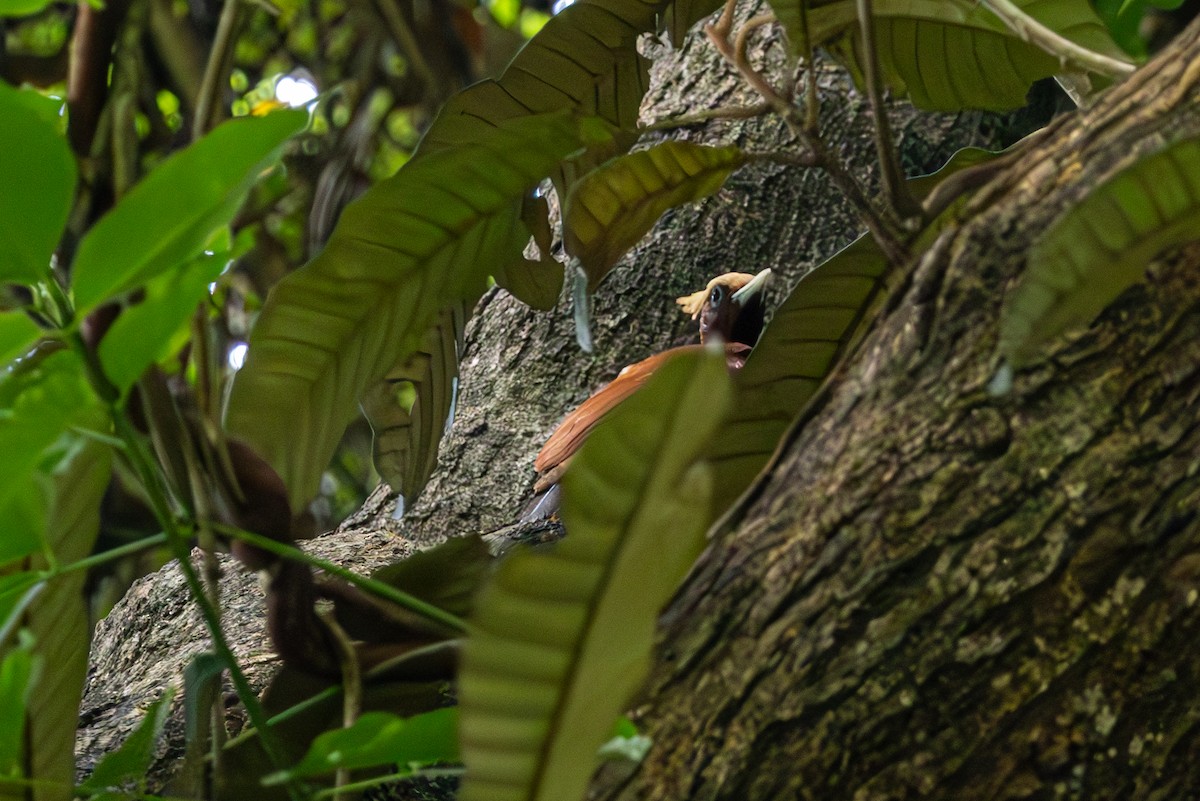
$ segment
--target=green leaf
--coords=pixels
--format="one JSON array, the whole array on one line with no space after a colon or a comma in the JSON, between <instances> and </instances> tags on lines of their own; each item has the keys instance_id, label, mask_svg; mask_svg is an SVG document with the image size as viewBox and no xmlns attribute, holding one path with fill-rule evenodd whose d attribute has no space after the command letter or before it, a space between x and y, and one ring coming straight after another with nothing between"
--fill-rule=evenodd
<instances>
[{"instance_id":1,"label":"green leaf","mask_svg":"<svg viewBox=\"0 0 1200 801\"><path fill-rule=\"evenodd\" d=\"M227 225L262 172L276 161L284 142L303 127L308 119L306 110L279 111L263 117L249 117L225 122L199 141L162 162L89 231L80 244L72 269L76 305L82 313L112 296L142 284L195 258L218 229Z\"/></svg>"},{"instance_id":2,"label":"green leaf","mask_svg":"<svg viewBox=\"0 0 1200 801\"><path fill-rule=\"evenodd\" d=\"M522 302L535 309L549 310L555 307L562 291L565 275L563 265L553 258L553 229L549 218L550 212L548 200L539 192L536 196L527 195L522 202L521 219L531 233L538 250L538 261L521 258L514 263L499 266L495 274L496 283Z\"/></svg>"},{"instance_id":3,"label":"green leaf","mask_svg":"<svg viewBox=\"0 0 1200 801\"><path fill-rule=\"evenodd\" d=\"M973 0L877 0L873 3L878 57L885 82L895 93L908 96L915 105L923 109L952 111L967 108L1003 110L1022 106L1031 83L1061 71L1057 59L1016 37L984 4ZM1095 52L1125 58L1087 0L1014 0L1023 11L1066 38ZM838 0L811 5L807 16L814 45L824 45L842 60L862 87L862 59L855 0ZM802 0L773 0L772 5L796 49L803 40L800 11Z\"/></svg>"},{"instance_id":4,"label":"green leaf","mask_svg":"<svg viewBox=\"0 0 1200 801\"><path fill-rule=\"evenodd\" d=\"M0 0L0 16L16 17L29 16L38 13L51 4L52 0Z\"/></svg>"},{"instance_id":5,"label":"green leaf","mask_svg":"<svg viewBox=\"0 0 1200 801\"><path fill-rule=\"evenodd\" d=\"M589 278L589 289L594 290L613 265L648 232L667 209L706 197L716 192L732 172L745 161L745 154L736 146L712 147L678 141L670 141L615 159L593 171L576 183L567 198L563 216L564 238L568 252L581 260Z\"/></svg>"},{"instance_id":6,"label":"green leaf","mask_svg":"<svg viewBox=\"0 0 1200 801\"><path fill-rule=\"evenodd\" d=\"M22 775L47 785L37 793L39 801L66 801L74 796L71 790L75 775L74 749L79 706L87 670L90 630L83 589L86 576L82 570L51 578L37 600L23 614L18 624L32 632L36 645L36 654L48 667L37 676L30 693L25 722L25 747L22 759ZM37 493L46 523L43 531L37 532L58 565L76 561L90 554L98 532L101 500L110 478L110 448L78 435L64 437L38 471ZM32 562L33 569L50 567L45 557L39 554Z\"/></svg>"},{"instance_id":7,"label":"green leaf","mask_svg":"<svg viewBox=\"0 0 1200 801\"><path fill-rule=\"evenodd\" d=\"M597 752L646 673L657 615L701 550L710 516L711 471L701 459L730 402L730 386L723 355L696 349L668 360L639 391L609 414L591 433L563 479L563 520L569 535L550 549L517 551L502 563L479 596L460 671L461 737L466 774L459 801L498 798L531 801L573 801L580 798L597 763Z\"/></svg>"},{"instance_id":8,"label":"green leaf","mask_svg":"<svg viewBox=\"0 0 1200 801\"><path fill-rule=\"evenodd\" d=\"M82 789L94 792L105 789L119 789L125 784L131 782L142 782L154 756L154 748L164 726L175 689L169 686L162 696L148 707L142 720L117 750L105 754L90 776L82 785Z\"/></svg>"},{"instance_id":9,"label":"green leaf","mask_svg":"<svg viewBox=\"0 0 1200 801\"><path fill-rule=\"evenodd\" d=\"M464 301L471 305L483 290L492 265L518 259L529 237L517 220L520 196L579 146L578 127L567 113L516 120L492 131L475 143L409 161L395 176L375 186L346 209L324 250L310 263L283 279L273 290L252 333L247 361L234 383L226 422L231 432L249 442L282 476L294 509L301 509L316 492L319 479L364 392L417 351L442 308Z\"/></svg>"},{"instance_id":10,"label":"green leaf","mask_svg":"<svg viewBox=\"0 0 1200 801\"><path fill-rule=\"evenodd\" d=\"M578 0L554 17L523 47L499 78L480 81L450 99L423 137L417 155L425 155L447 147L470 143L508 119L569 109L582 115L598 117L618 129L633 130L637 125L639 108L648 83L648 62L637 51L637 38L653 29L658 14L667 3L638 0Z\"/></svg>"},{"instance_id":11,"label":"green leaf","mask_svg":"<svg viewBox=\"0 0 1200 801\"><path fill-rule=\"evenodd\" d=\"M47 450L71 424L78 422L97 408L97 402L86 383L82 365L74 354L66 351L52 352L44 346L40 351L9 366L0 377L0 452L5 455L0 461L0 530L5 533L0 539L0 566L42 548L42 512L37 502L35 474L43 461Z\"/></svg>"},{"instance_id":12,"label":"green leaf","mask_svg":"<svg viewBox=\"0 0 1200 801\"><path fill-rule=\"evenodd\" d=\"M29 92L20 92L0 82L0 175L4 176L6 190L0 193L0 281L34 283L48 277L51 258L60 238L73 201L77 174L75 160L57 124L57 114L63 103Z\"/></svg>"},{"instance_id":13,"label":"green leaf","mask_svg":"<svg viewBox=\"0 0 1200 801\"><path fill-rule=\"evenodd\" d=\"M649 82L648 62L637 50L638 37L655 29L661 11L670 4L668 0L577 0L548 21L515 57L499 78L482 80L450 98L422 139L415 158L455 145L468 143L502 122L529 115L568 110L602 120L609 128L597 141L585 141L586 150L548 173L563 199L576 178L611 157L628 150L637 139L638 112Z\"/></svg>"},{"instance_id":14,"label":"green leaf","mask_svg":"<svg viewBox=\"0 0 1200 801\"><path fill-rule=\"evenodd\" d=\"M374 433L374 463L382 479L401 496L401 511L415 502L437 464L438 447L444 432L449 427L457 393L458 356L462 349L466 312L462 304L455 304L442 311L436 324L427 331L421 348L364 393L361 405ZM411 396L411 402L405 403L405 395Z\"/></svg>"},{"instance_id":15,"label":"green leaf","mask_svg":"<svg viewBox=\"0 0 1200 801\"><path fill-rule=\"evenodd\" d=\"M363 715L349 728L328 732L317 737L302 761L293 768L264 778L264 784L279 784L289 779L323 775L340 769L354 769L384 765L395 765L411 769L438 763L453 763L458 761L457 725L458 709L450 707L406 718L383 712L370 712Z\"/></svg>"},{"instance_id":16,"label":"green leaf","mask_svg":"<svg viewBox=\"0 0 1200 801\"><path fill-rule=\"evenodd\" d=\"M0 316L0 365L6 364L13 359L31 350L42 331L33 321L20 312L2 312Z\"/></svg>"},{"instance_id":17,"label":"green leaf","mask_svg":"<svg viewBox=\"0 0 1200 801\"><path fill-rule=\"evenodd\" d=\"M31 686L39 661L34 651L35 642L28 632L22 631L19 645L8 650L0 662L0 777L23 777L22 765L26 712Z\"/></svg>"},{"instance_id":18,"label":"green leaf","mask_svg":"<svg viewBox=\"0 0 1200 801\"><path fill-rule=\"evenodd\" d=\"M168 350L176 340L173 335L190 320L198 302L207 295L209 284L217 278L228 263L227 254L218 253L199 257L177 269L151 279L145 286L145 296L140 302L124 309L99 344L99 357L107 377L122 392L127 391L140 377L147 367L168 355Z\"/></svg>"},{"instance_id":19,"label":"green leaf","mask_svg":"<svg viewBox=\"0 0 1200 801\"><path fill-rule=\"evenodd\" d=\"M1026 272L1006 303L1001 316L999 349L1016 368L1027 364L1039 356L1045 343L1073 326L1087 324L1127 288L1141 279L1148 264L1158 253L1200 238L1200 140L1192 139L1176 143L1143 158L1109 178L1058 217L1032 247Z\"/></svg>"}]
</instances>

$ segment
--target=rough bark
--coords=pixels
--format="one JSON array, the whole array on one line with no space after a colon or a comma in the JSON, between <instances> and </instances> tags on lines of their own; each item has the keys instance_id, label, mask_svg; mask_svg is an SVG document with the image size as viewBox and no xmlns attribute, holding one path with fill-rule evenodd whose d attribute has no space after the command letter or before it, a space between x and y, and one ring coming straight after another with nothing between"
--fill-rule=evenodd
<instances>
[{"instance_id":1,"label":"rough bark","mask_svg":"<svg viewBox=\"0 0 1200 801\"><path fill-rule=\"evenodd\" d=\"M1146 283L1129 290L1087 331L1056 347L1048 360L1019 374L1011 394L988 397L1000 305L1034 243L1056 215L1137 155L1200 132L1200 25L1193 25L1175 47L1088 110L1063 120L1019 165L982 190L914 270L907 284L731 531L720 534L669 611L657 666L638 716L656 747L635 775L604 781L598 797L612 799L1051 799L1174 799L1200 796L1200 614L1200 475L1200 247L1187 247L1156 262Z\"/></svg>"},{"instance_id":2,"label":"rough bark","mask_svg":"<svg viewBox=\"0 0 1200 801\"><path fill-rule=\"evenodd\" d=\"M471 532L495 530L513 521L531 485L533 454L560 417L626 364L689 336L689 323L677 313L672 298L701 285L713 273L735 268L753 271L769 265L779 274L772 296L779 298L799 276L854 237L860 226L821 174L758 163L735 175L724 190L707 202L672 212L605 282L597 296L593 318L597 352L588 356L577 349L567 301L551 314L532 312L498 290L485 295L468 329L456 425L442 445L439 468L422 497L401 520L392 519L393 497L383 487L334 535L310 543L315 554L364 569L408 552L413 544ZM98 629L81 718L80 755L83 773L135 725L146 703L179 677L189 656L207 648L207 636L185 597L173 566L143 580ZM655 86L643 110L650 120L756 99L700 39L693 38L678 52L656 53ZM932 116L900 105L893 120L910 173L936 169L958 146L1004 144L1019 134L1008 121L985 115ZM840 70L829 66L821 75L825 135L870 183L875 167L869 108ZM235 650L245 658L252 681L261 686L274 666L262 625L262 601L253 581L230 574L222 601ZM700 141L738 142L755 151L785 146L785 129L773 121L760 119L691 127L677 134ZM153 773L153 786L172 772L180 750L182 727L177 710ZM782 65L781 34L770 31L756 38L751 51L756 63ZM679 761L663 739L647 781ZM666 732L668 724L684 726L683 720L662 716L656 730ZM705 626L724 626L733 620L720 614ZM711 728L710 718L700 717L697 724Z\"/></svg>"}]
</instances>

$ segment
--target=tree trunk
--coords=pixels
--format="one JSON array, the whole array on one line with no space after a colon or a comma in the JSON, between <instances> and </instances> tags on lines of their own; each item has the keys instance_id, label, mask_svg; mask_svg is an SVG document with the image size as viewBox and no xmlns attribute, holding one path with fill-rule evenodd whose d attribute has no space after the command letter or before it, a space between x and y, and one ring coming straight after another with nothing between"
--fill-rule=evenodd
<instances>
[{"instance_id":1,"label":"tree trunk","mask_svg":"<svg viewBox=\"0 0 1200 801\"><path fill-rule=\"evenodd\" d=\"M1101 403L1047 367L1020 376L1014 396L995 403L981 398L1000 287L1014 265L994 260L1021 252L1021 229L998 228L1012 239L986 257L997 266L945 272L931 257L808 429L794 442L742 528L718 541L671 613L671 629L654 684L664 695L644 716L657 748L624 792L658 797L736 793L764 780L761 796L782 788L793 775L807 787L845 787L851 772L884 770L883 750L831 718L816 746L796 745L826 715L849 714L858 688L864 698L897 698L886 667L908 641L885 641L877 658L857 652L867 623L880 617L871 634L904 633L908 618L884 620L876 604L906 611L909 585L931 570L947 574L917 599L955 622L916 621L924 636L965 637L974 627L1002 625L1004 619L973 617L981 601L954 600L956 581L971 570L980 586L1002 568L1015 570L1022 553L992 556L969 549L1009 510L1025 510L1025 471L1056 499L1064 463L1060 441L1027 419L1026 404L1036 403L1084 449L1100 409L1085 420L1067 401ZM723 270L773 268L778 275L771 297L779 300L801 275L852 239L860 226L821 173L757 163L736 174L715 198L671 213L601 286L593 317L596 353L585 355L576 347L568 302L551 314L531 312L497 289L484 297L468 329L456 423L441 447L439 469L422 496L401 520L392 519L393 497L383 487L338 533L309 544L315 554L363 570L411 551L413 544L501 528L514 520L532 484L532 456L561 416L626 364L688 337L690 325L672 301ZM83 773L133 729L147 703L180 676L188 657L208 647L203 625L183 599L177 570L170 566L140 583L98 628L81 718L80 753ZM698 36L677 52L656 53L655 86L643 110L648 121L757 99ZM964 145L1000 146L1023 134L1038 113L1009 119L973 113L935 116L898 106L893 121L909 173L931 171ZM875 161L869 106L831 65L821 75L824 135L872 186ZM275 667L262 625L262 597L247 577L229 575L222 591L228 634L258 687ZM785 128L765 118L690 127L679 134L697 141L736 142L753 151L789 145ZM176 769L184 728L177 708L151 779L156 788ZM751 43L751 58L780 74L784 66L781 33L767 29ZM1110 349L1068 364L1109 376L1102 388L1120 399L1126 379L1101 369L1120 350ZM1075 499L1102 490L1089 482L1044 511L1061 526L1081 515ZM875 664L882 676L850 685L840 672L849 638L854 666ZM1169 391L1184 393L1190 374L1178 368L1159 377L1147 356L1141 386L1179 376ZM1184 447L1169 438L1184 417L1138 451L1144 463L1157 447ZM986 473L993 494L945 495ZM792 721L777 720L788 692L803 693ZM1144 324L1146 337L1184 336L1181 329ZM1066 559L1083 540L1055 534ZM999 195L983 208L993 210L1025 208ZM848 615L822 605L828 596L842 598ZM1135 515L1144 504L1128 509L1115 500L1103 508ZM959 502L980 508L942 520ZM802 772L797 754L805 748L814 761ZM934 414L931 399L959 404ZM857 559L846 562L845 545L854 541ZM953 570L939 562L962 550ZM953 671L940 667L936 680L951 681ZM949 315L939 302L967 308ZM778 753L789 761L772 763L761 757ZM1177 290L1166 299L1178 305L1186 296ZM976 243L988 229L970 225ZM1011 678L1008 693L1031 678ZM863 700L863 720L877 721ZM1136 341L1123 332L1120 349Z\"/></svg>"},{"instance_id":2,"label":"tree trunk","mask_svg":"<svg viewBox=\"0 0 1200 801\"><path fill-rule=\"evenodd\" d=\"M1200 797L1200 522L1200 279L1200 247L1192 245L1155 262L1147 282L1128 291L1087 330L1017 377L1010 395L988 397L1001 303L1046 226L1100 181L1166 141L1199 136L1200 22L1164 54L1086 111L1060 120L1034 151L980 192L924 258L802 431L795 435L734 528L720 533L669 610L657 666L637 716L656 746L632 777L601 777L601 799L673 799L1179 799Z\"/></svg>"}]
</instances>

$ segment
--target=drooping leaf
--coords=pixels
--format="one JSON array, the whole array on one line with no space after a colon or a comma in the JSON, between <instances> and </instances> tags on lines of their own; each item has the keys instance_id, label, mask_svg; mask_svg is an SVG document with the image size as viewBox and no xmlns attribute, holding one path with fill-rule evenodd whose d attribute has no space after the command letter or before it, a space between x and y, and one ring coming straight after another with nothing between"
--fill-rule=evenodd
<instances>
[{"instance_id":1,"label":"drooping leaf","mask_svg":"<svg viewBox=\"0 0 1200 801\"><path fill-rule=\"evenodd\" d=\"M523 198L521 215L522 221L529 230L538 250L538 260L523 258L512 264L499 266L495 274L496 283L522 302L535 309L549 310L555 307L562 291L565 275L564 266L553 257L553 232L548 201L544 195L539 193Z\"/></svg>"},{"instance_id":2,"label":"drooping leaf","mask_svg":"<svg viewBox=\"0 0 1200 801\"><path fill-rule=\"evenodd\" d=\"M657 615L701 549L710 514L711 472L701 456L729 405L730 387L723 356L706 351L690 351L666 363L646 384L595 428L563 478L563 520L569 535L549 550L518 551L502 562L477 601L460 673L461 741L467 772L459 797L463 801L504 798L513 801L574 801L581 797L596 763L597 751L645 675Z\"/></svg>"},{"instance_id":3,"label":"drooping leaf","mask_svg":"<svg viewBox=\"0 0 1200 801\"><path fill-rule=\"evenodd\" d=\"M463 346L466 312L461 303L442 310L435 325L428 329L421 348L364 393L361 406L374 432L374 461L381 478L401 495L405 506L412 506L437 464L437 451L444 431L448 429L456 398L459 354ZM412 396L406 404L405 394Z\"/></svg>"},{"instance_id":4,"label":"drooping leaf","mask_svg":"<svg viewBox=\"0 0 1200 801\"><path fill-rule=\"evenodd\" d=\"M592 0L578 0L553 17L520 51L499 78L481 81L451 98L423 137L417 155L425 155L447 147L469 143L506 120L568 109L584 115L598 117L616 128L630 130L636 127L639 108L648 83L648 61L637 52L637 37L651 30L664 2Z\"/></svg>"},{"instance_id":5,"label":"drooping leaf","mask_svg":"<svg viewBox=\"0 0 1200 801\"><path fill-rule=\"evenodd\" d=\"M952 111L967 108L1002 110L1022 106L1031 83L1061 71L1057 59L1016 37L984 4L973 0L874 0L877 51L884 79L894 92L908 96L915 105L923 109ZM1093 51L1116 57L1124 57L1087 0L1014 0L1023 11L1066 38ZM808 13L809 31L815 45L825 45L846 64L861 87L862 59L855 0L811 3ZM802 43L801 0L772 0L772 5L795 47Z\"/></svg>"},{"instance_id":6,"label":"drooping leaf","mask_svg":"<svg viewBox=\"0 0 1200 801\"><path fill-rule=\"evenodd\" d=\"M35 603L26 609L19 624L33 634L37 655L47 668L39 673L30 692L25 721L25 748L22 758L22 775L40 783L33 795L39 801L66 801L74 796L71 789L75 775L74 748L79 705L87 669L90 629L83 589L85 572L75 571L50 579ZM57 455L50 455L39 470L38 482L45 526L38 534L59 565L78 560L90 553L99 530L99 506L111 472L109 447L74 434L59 441ZM28 566L36 571L50 566L39 553Z\"/></svg>"},{"instance_id":7,"label":"drooping leaf","mask_svg":"<svg viewBox=\"0 0 1200 801\"><path fill-rule=\"evenodd\" d=\"M284 142L307 123L307 111L292 110L233 120L220 125L202 139L165 160L142 180L82 238L72 269L75 300L82 312L114 295L141 284L198 256L213 233L228 223L261 173L277 159Z\"/></svg>"},{"instance_id":8,"label":"drooping leaf","mask_svg":"<svg viewBox=\"0 0 1200 801\"><path fill-rule=\"evenodd\" d=\"M495 274L496 283L526 305L544 311L554 308L561 294L565 277L564 266L551 258L536 261L523 258L504 267Z\"/></svg>"},{"instance_id":9,"label":"drooping leaf","mask_svg":"<svg viewBox=\"0 0 1200 801\"><path fill-rule=\"evenodd\" d=\"M1055 220L1031 249L1027 270L1004 307L1001 318L1000 349L1014 367L1024 366L1040 354L1043 344L1073 326L1088 323L1129 286L1140 280L1153 257L1169 248L1200 239L1200 140L1192 139L1173 144L1138 161L1108 179Z\"/></svg>"},{"instance_id":10,"label":"drooping leaf","mask_svg":"<svg viewBox=\"0 0 1200 801\"><path fill-rule=\"evenodd\" d=\"M470 305L481 293L492 264L518 258L529 237L517 220L519 197L578 146L578 127L567 113L513 120L473 143L410 161L395 176L375 186L345 210L325 249L309 264L282 280L273 290L252 333L247 361L234 382L227 419L228 428L259 451L284 479L294 509L300 509L315 492L320 477L363 393L418 349L442 308L465 300Z\"/></svg>"},{"instance_id":11,"label":"drooping leaf","mask_svg":"<svg viewBox=\"0 0 1200 801\"><path fill-rule=\"evenodd\" d=\"M86 790L120 789L125 783L143 781L153 758L155 746L166 720L175 690L169 686L164 694L147 708L140 723L116 751L105 754L82 786Z\"/></svg>"},{"instance_id":12,"label":"drooping leaf","mask_svg":"<svg viewBox=\"0 0 1200 801\"><path fill-rule=\"evenodd\" d=\"M711 195L721 187L731 172L746 161L744 153L736 146L713 147L678 141L670 141L615 159L593 171L576 183L567 198L563 218L564 238L569 254L580 259L589 277L589 288L594 290L613 265L648 232L667 209Z\"/></svg>"},{"instance_id":13,"label":"drooping leaf","mask_svg":"<svg viewBox=\"0 0 1200 801\"><path fill-rule=\"evenodd\" d=\"M22 773L22 761L27 707L31 685L34 679L38 660L34 649L36 644L28 632L21 632L21 639L17 646L9 648L0 661L0 777L20 777Z\"/></svg>"},{"instance_id":14,"label":"drooping leaf","mask_svg":"<svg viewBox=\"0 0 1200 801\"><path fill-rule=\"evenodd\" d=\"M267 776L263 782L268 785L284 782L288 777L299 778L322 775L341 769L353 769L386 765L397 765L402 769L413 769L437 763L454 763L458 761L458 744L456 736L458 709L449 707L406 718L383 712L369 712L363 715L349 728L328 732L317 737L302 761L292 769Z\"/></svg>"},{"instance_id":15,"label":"drooping leaf","mask_svg":"<svg viewBox=\"0 0 1200 801\"><path fill-rule=\"evenodd\" d=\"M145 286L145 296L139 303L125 309L102 339L98 348L100 361L109 380L123 392L129 389L149 366L169 355L168 349L176 341L174 335L181 326L185 326L200 300L206 296L208 285L218 277L228 262L223 254L202 255L174 271L152 278Z\"/></svg>"},{"instance_id":16,"label":"drooping leaf","mask_svg":"<svg viewBox=\"0 0 1200 801\"><path fill-rule=\"evenodd\" d=\"M478 135L508 119L568 109L600 119L607 128L603 136L584 140L585 149L547 173L563 198L576 179L607 159L624 152L635 143L639 107L648 87L649 61L637 51L637 37L654 30L658 17L670 0L578 0L551 18L519 52L500 77L478 82L449 99L422 139L415 158L449 147L474 141Z\"/></svg>"},{"instance_id":17,"label":"drooping leaf","mask_svg":"<svg viewBox=\"0 0 1200 801\"><path fill-rule=\"evenodd\" d=\"M61 235L73 201L77 170L74 158L56 122L61 102L42 97L34 92L20 92L0 82L0 173L4 177L6 189L0 193L0 280L33 283L45 279L49 274L50 260Z\"/></svg>"}]
</instances>

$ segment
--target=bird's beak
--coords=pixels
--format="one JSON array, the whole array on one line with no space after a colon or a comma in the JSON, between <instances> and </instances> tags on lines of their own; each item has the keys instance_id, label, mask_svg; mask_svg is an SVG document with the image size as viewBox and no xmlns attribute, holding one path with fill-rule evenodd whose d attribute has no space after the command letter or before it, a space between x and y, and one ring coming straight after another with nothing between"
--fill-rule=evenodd
<instances>
[{"instance_id":1,"label":"bird's beak","mask_svg":"<svg viewBox=\"0 0 1200 801\"><path fill-rule=\"evenodd\" d=\"M760 292L767 284L772 276L772 270L768 268L758 273L746 284L731 296L731 300L736 303L743 306L747 300Z\"/></svg>"}]
</instances>

